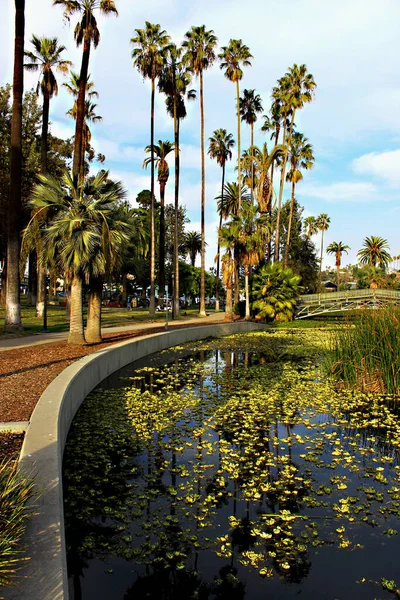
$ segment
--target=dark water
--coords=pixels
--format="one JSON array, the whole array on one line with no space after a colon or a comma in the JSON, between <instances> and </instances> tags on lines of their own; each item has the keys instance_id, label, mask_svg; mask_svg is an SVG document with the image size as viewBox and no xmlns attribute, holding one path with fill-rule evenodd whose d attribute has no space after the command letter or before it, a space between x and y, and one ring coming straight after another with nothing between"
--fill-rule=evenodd
<instances>
[{"instance_id":1,"label":"dark water","mask_svg":"<svg viewBox=\"0 0 400 600\"><path fill-rule=\"evenodd\" d=\"M225 351L221 342L213 349L179 350L174 358L163 354L145 362L151 369L136 364L110 377L85 401L73 422L64 458L64 489L68 563L71 600L191 600L257 600L289 598L358 600L395 597L381 586L381 579L400 581L400 548L398 452L380 423L389 413L379 405L370 413L365 400L341 399L320 381L315 358L245 348ZM345 406L350 401L357 418ZM389 418L397 419L394 409Z\"/></svg>"}]
</instances>

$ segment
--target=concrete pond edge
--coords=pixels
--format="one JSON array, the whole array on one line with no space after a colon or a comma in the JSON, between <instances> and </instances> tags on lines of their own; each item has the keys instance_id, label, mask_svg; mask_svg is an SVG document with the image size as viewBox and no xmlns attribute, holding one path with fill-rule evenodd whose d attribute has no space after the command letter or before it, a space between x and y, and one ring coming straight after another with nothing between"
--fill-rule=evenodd
<instances>
[{"instance_id":1,"label":"concrete pond edge","mask_svg":"<svg viewBox=\"0 0 400 600\"><path fill-rule=\"evenodd\" d=\"M19 464L21 471L34 479L40 495L31 508L34 513L28 522L24 541L30 561L25 562L18 583L3 592L5 600L69 600L64 525L62 478L62 465L63 453L70 425L78 409L88 394L102 381L121 368L140 359L178 345L211 337L221 337L232 334L263 330L265 326L250 322L237 322L201 326L148 335L128 340L81 358L61 372L44 391L32 415L22 448Z\"/></svg>"}]
</instances>

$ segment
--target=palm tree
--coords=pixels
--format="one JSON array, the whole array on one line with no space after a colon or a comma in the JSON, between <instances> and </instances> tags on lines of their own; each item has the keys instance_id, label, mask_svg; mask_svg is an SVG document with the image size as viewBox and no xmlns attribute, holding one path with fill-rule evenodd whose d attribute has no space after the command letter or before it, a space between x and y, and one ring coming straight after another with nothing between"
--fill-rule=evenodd
<instances>
[{"instance_id":1,"label":"palm tree","mask_svg":"<svg viewBox=\"0 0 400 600\"><path fill-rule=\"evenodd\" d=\"M343 252L349 253L347 251L351 249L348 245L344 245L341 241L339 242L333 242L327 247L326 252L329 254L334 254L336 262L335 263L337 271L337 292L339 292L340 284L340 269L342 256Z\"/></svg>"},{"instance_id":2,"label":"palm tree","mask_svg":"<svg viewBox=\"0 0 400 600\"><path fill-rule=\"evenodd\" d=\"M189 70L182 60L182 48L178 48L175 44L170 44L168 48L167 55L163 70L158 83L159 90L167 95L166 102L167 112L174 120L175 175L175 188L174 192L175 208L173 261L174 279L173 302L173 314L174 318L179 317L179 243L178 237L179 227L179 192L180 170L180 121L186 118L187 114L185 103L185 97L189 100L193 100L197 97L194 89L188 89L192 80L192 76Z\"/></svg>"},{"instance_id":3,"label":"palm tree","mask_svg":"<svg viewBox=\"0 0 400 600\"><path fill-rule=\"evenodd\" d=\"M285 147L281 145L275 146L272 151L268 153L267 143L264 143L261 149L254 146L251 150L251 153L245 153L242 159L242 164L244 168L251 168L254 164L255 170L256 198L260 213L270 213L272 196L271 191L271 182L269 173L274 160L285 152Z\"/></svg>"},{"instance_id":4,"label":"palm tree","mask_svg":"<svg viewBox=\"0 0 400 600\"><path fill-rule=\"evenodd\" d=\"M44 235L44 243L49 253L51 252L63 270L68 273L72 281L71 292L71 314L68 344L85 344L82 309L82 282L85 273L99 274L104 270L106 262L105 252L111 252L113 238L107 230L107 223L115 204L126 196L121 183L108 181L108 171L100 171L96 177L85 182L77 175L66 170L60 180L48 175L39 175L40 182L33 191L31 204L37 210L34 218L40 218L40 212L51 210L55 214Z\"/></svg>"},{"instance_id":5,"label":"palm tree","mask_svg":"<svg viewBox=\"0 0 400 600\"><path fill-rule=\"evenodd\" d=\"M150 299L149 316L155 316L155 218L154 195L154 114L155 90L155 81L162 73L165 61L170 38L164 30L161 30L160 24L152 24L146 20L145 29L136 29L136 36L131 39L131 43L134 47L132 54L134 65L143 77L151 80L151 133L150 137L151 159L151 200L150 231L151 239L150 262Z\"/></svg>"},{"instance_id":6,"label":"palm tree","mask_svg":"<svg viewBox=\"0 0 400 600\"><path fill-rule=\"evenodd\" d=\"M226 290L225 320L232 321L233 317L232 306L232 301L233 279L235 269L234 258L235 247L237 244L237 233L236 226L232 227L231 223L228 223L222 226L221 231L220 242L222 247L225 248L225 252L222 258L222 282Z\"/></svg>"},{"instance_id":7,"label":"palm tree","mask_svg":"<svg viewBox=\"0 0 400 600\"><path fill-rule=\"evenodd\" d=\"M287 268L283 268L282 264L276 262L273 264L265 264L254 277L253 286L253 296L255 299L253 306L259 313L263 319L289 321L293 319L294 311L297 298L302 290L299 284L301 278L293 273L291 269Z\"/></svg>"},{"instance_id":8,"label":"palm tree","mask_svg":"<svg viewBox=\"0 0 400 600\"><path fill-rule=\"evenodd\" d=\"M64 60L61 55L66 50L65 46L60 45L57 38L40 38L33 35L31 41L35 51L25 51L25 57L30 61L24 65L26 70L36 72L40 69L40 76L37 88L37 95L40 89L43 96L42 128L41 141L41 171L44 175L47 171L47 155L49 116L50 101L53 96L58 94L58 84L53 69L55 69L65 75L72 64L71 61ZM37 289L36 316L43 318L46 307L45 299L46 287L46 272L39 266L38 270ZM40 257L38 253L38 262L40 266Z\"/></svg>"},{"instance_id":9,"label":"palm tree","mask_svg":"<svg viewBox=\"0 0 400 600\"><path fill-rule=\"evenodd\" d=\"M310 238L318 233L318 228L316 223L316 219L314 216L310 216L304 219L304 226L305 226L307 230L306 234L308 238Z\"/></svg>"},{"instance_id":10,"label":"palm tree","mask_svg":"<svg viewBox=\"0 0 400 600\"><path fill-rule=\"evenodd\" d=\"M326 213L322 213L316 218L316 222L315 224L318 231L321 231L321 239L320 262L320 283L321 285L322 269L323 246L324 233L329 229L330 221L330 217Z\"/></svg>"},{"instance_id":11,"label":"palm tree","mask_svg":"<svg viewBox=\"0 0 400 600\"><path fill-rule=\"evenodd\" d=\"M376 269L377 263L382 268L386 268L390 261L389 246L387 240L378 236L369 236L371 237L366 237L363 243L363 248L361 248L357 254L360 263L370 265Z\"/></svg>"},{"instance_id":12,"label":"palm tree","mask_svg":"<svg viewBox=\"0 0 400 600\"><path fill-rule=\"evenodd\" d=\"M313 148L306 137L301 132L296 132L292 134L289 152L289 157L290 169L287 175L286 179L291 182L292 186L291 202L285 250L284 255L284 266L288 267L290 241L294 207L295 201L295 187L297 183L303 179L301 169L307 170L312 168L314 161Z\"/></svg>"},{"instance_id":13,"label":"palm tree","mask_svg":"<svg viewBox=\"0 0 400 600\"><path fill-rule=\"evenodd\" d=\"M22 329L20 302L20 283L19 276L20 268L21 222L22 206L21 202L22 166L22 103L24 76L24 45L25 23L25 0L15 0L15 38L13 84L13 100L11 126L10 177L10 194L8 206L7 264L6 305L5 328L9 330L18 330Z\"/></svg>"},{"instance_id":14,"label":"palm tree","mask_svg":"<svg viewBox=\"0 0 400 600\"><path fill-rule=\"evenodd\" d=\"M236 98L237 130L238 171L239 201L241 196L240 192L241 184L241 147L240 124L240 97L239 82L243 76L243 67L251 66L250 58L253 58L248 47L242 43L242 39L231 39L228 46L222 47L218 56L221 61L220 68L225 70L225 77L236 84Z\"/></svg>"},{"instance_id":15,"label":"palm tree","mask_svg":"<svg viewBox=\"0 0 400 600\"><path fill-rule=\"evenodd\" d=\"M158 144L154 145L152 149L149 145L145 148L145 152L150 153L153 151L156 157L155 164L158 174L158 180L160 187L160 237L159 241L160 245L159 252L159 294L163 297L165 288L165 190L169 177L169 167L166 158L170 152L174 151L174 144L168 141L159 140ZM151 157L144 160L144 166L147 167L151 162Z\"/></svg>"},{"instance_id":16,"label":"palm tree","mask_svg":"<svg viewBox=\"0 0 400 600\"><path fill-rule=\"evenodd\" d=\"M197 255L201 253L202 244L201 235L199 232L191 231L186 234L184 244L185 251L189 256L192 267L194 268Z\"/></svg>"},{"instance_id":17,"label":"palm tree","mask_svg":"<svg viewBox=\"0 0 400 600\"><path fill-rule=\"evenodd\" d=\"M219 129L214 131L213 136L209 138L209 148L208 153L211 158L216 160L222 169L221 198L223 197L225 181L225 170L226 162L232 159L232 149L235 144L232 134L228 134L226 129ZM220 234L223 216L221 210L218 232L217 262L216 283L216 299L215 312L219 312L219 285L220 263Z\"/></svg>"},{"instance_id":18,"label":"palm tree","mask_svg":"<svg viewBox=\"0 0 400 600\"><path fill-rule=\"evenodd\" d=\"M251 152L254 145L254 125L257 120L257 113L261 113L263 109L261 102L261 97L258 93L256 96L254 89L248 90L244 88L243 95L239 100L241 120L247 123L250 127L250 150ZM252 170L251 175L252 185L250 186L252 202L253 200L254 176L254 165L252 165Z\"/></svg>"},{"instance_id":19,"label":"palm tree","mask_svg":"<svg viewBox=\"0 0 400 600\"><path fill-rule=\"evenodd\" d=\"M82 159L82 141L85 112L85 94L91 47L91 43L96 49L100 40L100 35L94 10L99 9L101 15L118 14L114 0L53 0L53 5L60 5L64 7L64 15L67 20L76 13L81 17L74 30L74 38L78 47L83 44L83 49L81 67L79 79L79 92L77 100L77 111L74 146L73 172L78 176L80 172Z\"/></svg>"},{"instance_id":20,"label":"palm tree","mask_svg":"<svg viewBox=\"0 0 400 600\"><path fill-rule=\"evenodd\" d=\"M239 188L237 182L226 183L224 186L222 195L216 196L217 204L217 211L220 217L220 220L228 219L230 217L239 215L239 205L241 205L243 201L249 198L249 195L243 187L241 190L241 199L239 203Z\"/></svg>"},{"instance_id":21,"label":"palm tree","mask_svg":"<svg viewBox=\"0 0 400 600\"><path fill-rule=\"evenodd\" d=\"M200 316L206 316L205 307L205 150L204 125L203 72L212 66L216 58L215 51L217 39L212 30L207 31L204 25L192 27L185 35L185 39L182 45L185 50L183 61L199 79L200 83L200 107L201 141L201 231L202 240L201 261L200 294L200 308L199 312Z\"/></svg>"},{"instance_id":22,"label":"palm tree","mask_svg":"<svg viewBox=\"0 0 400 600\"><path fill-rule=\"evenodd\" d=\"M274 89L275 98L280 100L282 104L283 120L283 143L286 144L286 152L282 162L278 204L277 221L275 241L275 262L279 259L280 214L286 171L286 166L292 135L296 111L302 109L305 104L312 101L316 85L313 76L307 72L307 68L304 64L299 66L295 63L282 78L278 82L278 87ZM289 129L287 136L286 135L287 128L286 121L288 114L291 114Z\"/></svg>"}]
</instances>

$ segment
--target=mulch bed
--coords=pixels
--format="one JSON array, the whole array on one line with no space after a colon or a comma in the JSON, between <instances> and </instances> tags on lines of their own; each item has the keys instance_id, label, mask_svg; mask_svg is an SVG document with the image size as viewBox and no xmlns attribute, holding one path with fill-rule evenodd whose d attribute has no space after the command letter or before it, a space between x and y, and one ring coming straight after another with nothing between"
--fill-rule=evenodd
<instances>
[{"instance_id":1,"label":"mulch bed","mask_svg":"<svg viewBox=\"0 0 400 600\"><path fill-rule=\"evenodd\" d=\"M0 433L0 463L4 460L9 460L13 461L18 459L20 451L24 437L24 433Z\"/></svg>"},{"instance_id":2,"label":"mulch bed","mask_svg":"<svg viewBox=\"0 0 400 600\"><path fill-rule=\"evenodd\" d=\"M65 368L80 358L116 343L143 335L165 331L164 326L153 329L143 329L139 331L116 334L105 334L103 343L81 347L68 345L66 341L47 344L0 352L0 422L21 421L28 421L41 395L53 379ZM173 329L202 326L204 322L174 326Z\"/></svg>"}]
</instances>

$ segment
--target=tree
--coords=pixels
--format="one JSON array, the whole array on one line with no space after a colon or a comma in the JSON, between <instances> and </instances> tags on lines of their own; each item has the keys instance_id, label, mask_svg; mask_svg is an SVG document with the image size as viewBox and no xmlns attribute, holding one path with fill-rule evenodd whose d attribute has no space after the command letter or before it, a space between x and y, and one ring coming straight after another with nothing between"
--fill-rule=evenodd
<instances>
[{"instance_id":1,"label":"tree","mask_svg":"<svg viewBox=\"0 0 400 600\"><path fill-rule=\"evenodd\" d=\"M201 235L199 232L191 231L186 234L184 243L185 251L189 256L192 267L195 267L195 263L197 255L202 253L201 252L202 245L201 240Z\"/></svg>"},{"instance_id":2,"label":"tree","mask_svg":"<svg viewBox=\"0 0 400 600\"><path fill-rule=\"evenodd\" d=\"M228 224L224 224L221 229L221 247L225 249L225 252L222 258L222 281L226 291L225 321L232 321L233 317L232 306L232 296L234 268L234 251L237 240L236 231Z\"/></svg>"},{"instance_id":3,"label":"tree","mask_svg":"<svg viewBox=\"0 0 400 600\"><path fill-rule=\"evenodd\" d=\"M31 42L35 51L25 51L25 57L30 61L24 65L26 70L35 72L40 71L39 79L36 92L41 91L43 98L42 129L41 142L41 171L44 175L47 171L48 139L49 115L50 101L54 95L58 95L58 84L53 69L55 69L64 75L66 75L72 63L62 58L62 53L66 50L65 46L60 45L57 38L39 38L33 34ZM39 267L38 272L37 292L36 317L43 317L46 309L45 301L46 287L46 271ZM38 261L40 266L40 256L38 253ZM37 252L41 246L38 244ZM40 233L40 227L37 232Z\"/></svg>"},{"instance_id":4,"label":"tree","mask_svg":"<svg viewBox=\"0 0 400 600\"><path fill-rule=\"evenodd\" d=\"M235 144L232 134L228 134L226 129L219 129L214 131L213 135L209 139L209 146L208 153L211 158L216 160L222 169L221 198L223 198L225 181L225 172L226 162L232 159L232 149ZM221 231L223 215L221 210L218 232L217 260L216 283L216 299L215 312L219 312L219 285L220 263L220 231Z\"/></svg>"},{"instance_id":5,"label":"tree","mask_svg":"<svg viewBox=\"0 0 400 600\"><path fill-rule=\"evenodd\" d=\"M357 256L361 264L369 265L375 268L378 263L381 268L386 268L390 261L389 246L387 240L378 236L369 236L371 237L366 237L363 243L363 247L358 251Z\"/></svg>"},{"instance_id":6,"label":"tree","mask_svg":"<svg viewBox=\"0 0 400 600\"><path fill-rule=\"evenodd\" d=\"M291 206L284 257L284 267L288 266L289 249L290 245L291 229L293 214L295 199L295 187L297 183L303 179L301 169L307 170L312 168L314 161L313 148L306 137L301 132L294 132L291 138L291 142L288 156L290 167L286 179L292 183Z\"/></svg>"},{"instance_id":7,"label":"tree","mask_svg":"<svg viewBox=\"0 0 400 600\"><path fill-rule=\"evenodd\" d=\"M310 238L318 233L318 228L316 224L316 219L313 215L308 217L304 219L304 224L307 229L307 237Z\"/></svg>"},{"instance_id":8,"label":"tree","mask_svg":"<svg viewBox=\"0 0 400 600\"><path fill-rule=\"evenodd\" d=\"M242 39L231 39L228 46L222 47L219 57L221 61L220 68L225 70L224 76L236 85L236 103L237 125L238 178L239 200L241 196L240 192L241 184L241 143L240 120L240 95L239 82L243 76L243 67L251 66L250 58L253 58L248 47L242 43Z\"/></svg>"},{"instance_id":9,"label":"tree","mask_svg":"<svg viewBox=\"0 0 400 600\"><path fill-rule=\"evenodd\" d=\"M255 170L256 198L260 213L270 213L271 205L271 182L269 174L274 159L283 154L285 147L280 145L274 147L270 154L268 151L267 144L265 142L261 149L253 146L250 153L245 153L242 159L242 163L243 167L248 169L254 166Z\"/></svg>"},{"instance_id":10,"label":"tree","mask_svg":"<svg viewBox=\"0 0 400 600\"><path fill-rule=\"evenodd\" d=\"M216 196L217 202L217 211L221 219L227 219L232 216L237 216L239 213L239 205L241 205L243 201L249 198L246 188L241 188L241 198L239 202L239 187L237 182L229 182L224 185L222 195Z\"/></svg>"},{"instance_id":11,"label":"tree","mask_svg":"<svg viewBox=\"0 0 400 600\"><path fill-rule=\"evenodd\" d=\"M200 316L206 316L205 307L205 159L204 118L204 105L203 72L212 66L216 58L215 51L217 39L212 30L207 31L204 25L192 27L185 35L185 39L182 45L184 49L185 53L183 57L183 62L191 69L195 76L199 78L200 84L200 115L201 137L201 232L202 239L201 260L200 295L200 307L199 312Z\"/></svg>"},{"instance_id":12,"label":"tree","mask_svg":"<svg viewBox=\"0 0 400 600\"><path fill-rule=\"evenodd\" d=\"M170 152L174 151L174 144L168 141L159 140L159 143L153 146L153 148L147 146L144 152L156 154L155 164L158 174L158 180L160 187L160 211L159 266L159 295L163 296L165 288L165 188L169 178L169 167L166 158ZM146 158L143 164L146 168L151 163L151 158Z\"/></svg>"},{"instance_id":13,"label":"tree","mask_svg":"<svg viewBox=\"0 0 400 600\"><path fill-rule=\"evenodd\" d=\"M72 16L77 13L80 18L74 30L74 38L78 47L83 44L83 49L81 67L79 79L79 93L77 99L77 112L74 145L74 151L73 170L76 175L79 175L82 161L82 141L85 113L85 96L91 47L92 42L95 49L98 45L100 40L100 35L95 14L95 10L99 9L101 15L107 16L111 14L119 15L118 14L114 0L53 0L53 5L60 5L64 7L64 17L69 21Z\"/></svg>"},{"instance_id":14,"label":"tree","mask_svg":"<svg viewBox=\"0 0 400 600\"><path fill-rule=\"evenodd\" d=\"M253 308L257 310L260 316L265 319L272 320L289 321L293 319L295 307L297 299L301 292L300 281L300 277L294 274L292 270L288 268L284 268L281 263L276 262L273 264L265 264L254 277L253 284Z\"/></svg>"},{"instance_id":15,"label":"tree","mask_svg":"<svg viewBox=\"0 0 400 600\"><path fill-rule=\"evenodd\" d=\"M307 67L303 64L299 66L295 63L282 78L278 81L278 85L274 90L273 94L275 99L279 100L282 106L281 110L283 114L283 142L286 146L286 152L281 165L281 174L278 204L277 223L275 246L275 261L279 260L279 228L280 210L282 201L288 155L289 149L291 145L291 141L296 111L302 109L305 104L312 101L316 85L313 76L307 72ZM287 118L290 113L291 117L288 134L287 133Z\"/></svg>"},{"instance_id":16,"label":"tree","mask_svg":"<svg viewBox=\"0 0 400 600\"><path fill-rule=\"evenodd\" d=\"M347 252L350 248L348 245L344 245L341 241L339 242L333 242L327 247L326 252L329 254L335 254L335 263L337 271L337 292L339 292L340 286L340 272L341 260L343 252Z\"/></svg>"},{"instance_id":17,"label":"tree","mask_svg":"<svg viewBox=\"0 0 400 600\"><path fill-rule=\"evenodd\" d=\"M44 234L44 243L64 272L68 273L71 280L71 314L68 344L85 344L83 326L82 303L82 285L84 273L100 273L105 267L105 254L98 250L105 249L111 253L110 238L105 233L104 228L116 203L125 197L125 193L120 182L109 182L107 171L101 170L96 177L83 182L78 175L65 171L61 179L57 179L49 175L41 175L32 195L32 206L37 210L34 218L39 218L41 212L51 210L54 215Z\"/></svg>"},{"instance_id":18,"label":"tree","mask_svg":"<svg viewBox=\"0 0 400 600\"><path fill-rule=\"evenodd\" d=\"M22 102L24 78L23 64L24 58L25 10L25 0L15 0L15 33L13 87L13 101L11 125L10 182L10 190L8 206L7 270L5 328L9 330L17 330L22 329L20 302L20 282L19 278L20 254L21 211L22 207L21 199L22 183Z\"/></svg>"},{"instance_id":19,"label":"tree","mask_svg":"<svg viewBox=\"0 0 400 600\"><path fill-rule=\"evenodd\" d=\"M239 101L241 120L247 123L250 127L250 153L254 145L254 125L257 120L257 113L261 113L263 109L261 102L261 97L258 93L256 96L254 89L248 90L244 88L243 95ZM252 165L251 174L251 185L250 187L252 200L253 202L254 174L254 165Z\"/></svg>"},{"instance_id":20,"label":"tree","mask_svg":"<svg viewBox=\"0 0 400 600\"><path fill-rule=\"evenodd\" d=\"M321 282L322 266L323 248L323 244L324 234L329 228L330 223L330 219L328 215L325 213L321 213L316 219L316 226L319 232L320 230L321 232L321 239L320 262L320 284Z\"/></svg>"},{"instance_id":21,"label":"tree","mask_svg":"<svg viewBox=\"0 0 400 600\"><path fill-rule=\"evenodd\" d=\"M149 316L155 316L155 237L154 202L154 116L155 90L155 81L162 73L170 38L164 30L161 30L160 24L152 24L146 20L145 29L136 29L136 36L131 39L131 44L135 47L132 51L133 64L143 77L151 80L151 133L150 137L151 159L151 219L150 236L151 240L150 257L150 299Z\"/></svg>"}]
</instances>

